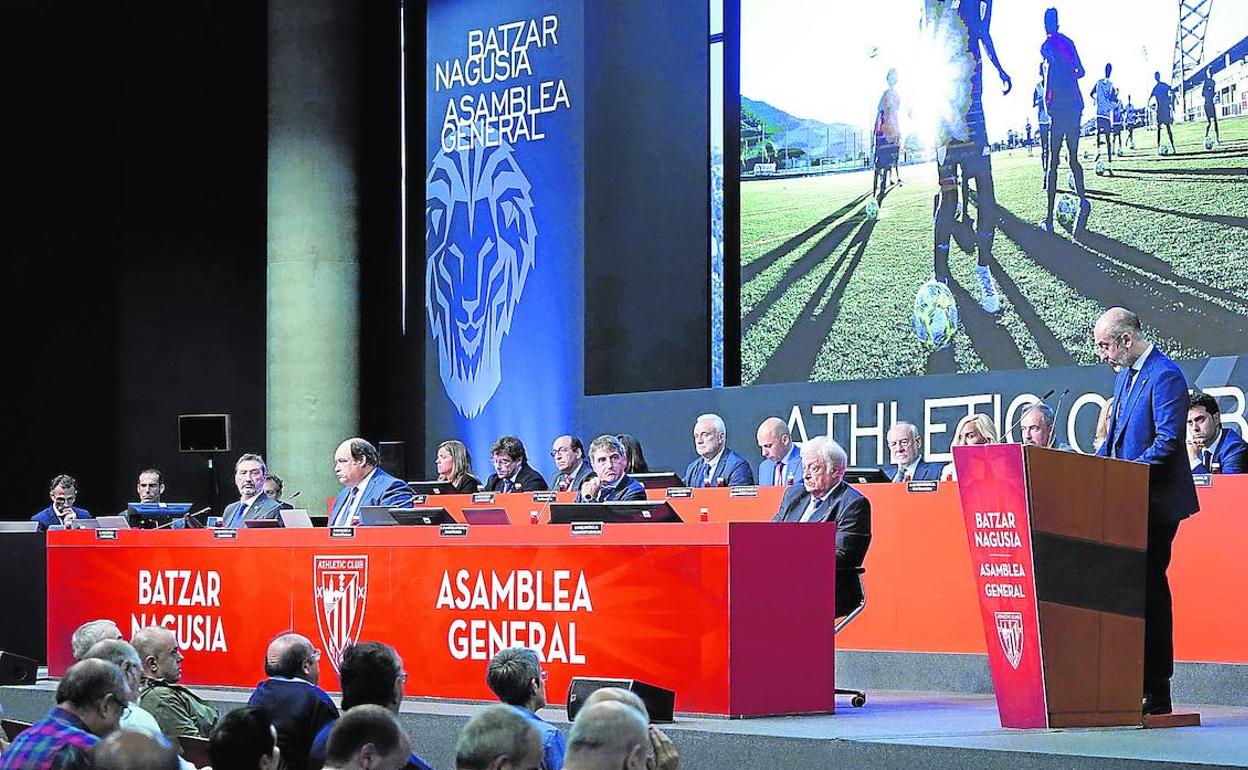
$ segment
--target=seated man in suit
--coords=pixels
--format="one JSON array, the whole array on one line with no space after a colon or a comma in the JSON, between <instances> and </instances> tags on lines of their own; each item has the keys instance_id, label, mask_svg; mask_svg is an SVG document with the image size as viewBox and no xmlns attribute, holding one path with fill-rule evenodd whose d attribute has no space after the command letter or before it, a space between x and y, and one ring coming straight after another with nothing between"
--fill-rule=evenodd
<instances>
[{"instance_id":1,"label":"seated man in suit","mask_svg":"<svg viewBox=\"0 0 1248 770\"><path fill-rule=\"evenodd\" d=\"M891 462L881 470L895 482L907 482L913 480L927 480L938 481L942 470L942 464L922 461L922 441L917 426L905 421L894 423L887 433L887 439Z\"/></svg>"},{"instance_id":2,"label":"seated man in suit","mask_svg":"<svg viewBox=\"0 0 1248 770\"><path fill-rule=\"evenodd\" d=\"M491 449L495 472L488 477L483 491L498 492L543 491L548 489L545 479L527 463L527 454L523 443L515 436L503 436L496 441Z\"/></svg>"},{"instance_id":3,"label":"seated man in suit","mask_svg":"<svg viewBox=\"0 0 1248 770\"><path fill-rule=\"evenodd\" d=\"M570 435L561 435L552 444L551 456L555 462L557 474L550 484L555 491L578 491L586 480L593 476L594 472L589 461L585 459L584 447L580 439Z\"/></svg>"},{"instance_id":4,"label":"seated man in suit","mask_svg":"<svg viewBox=\"0 0 1248 770\"><path fill-rule=\"evenodd\" d=\"M1238 432L1222 426L1219 407L1215 398L1204 392L1193 392L1190 397L1187 419L1187 435L1186 448L1193 474L1219 473L1234 474L1246 472L1245 467L1248 462L1248 445Z\"/></svg>"},{"instance_id":5,"label":"seated man in suit","mask_svg":"<svg viewBox=\"0 0 1248 770\"><path fill-rule=\"evenodd\" d=\"M791 439L787 424L778 417L769 417L761 423L757 431L757 442L764 459L760 463L757 480L760 485L783 486L791 485L801 478L801 464L799 448Z\"/></svg>"},{"instance_id":6,"label":"seated man in suit","mask_svg":"<svg viewBox=\"0 0 1248 770\"><path fill-rule=\"evenodd\" d=\"M377 449L369 442L357 436L343 441L335 451L334 464L336 477L343 487L338 493L330 520L332 526L353 526L359 523L359 509L364 506L406 507L411 505L414 495L406 482L396 478L379 467L379 455Z\"/></svg>"},{"instance_id":7,"label":"seated man in suit","mask_svg":"<svg viewBox=\"0 0 1248 770\"><path fill-rule=\"evenodd\" d=\"M628 476L626 472L628 461L626 449L621 441L615 435L605 434L594 439L590 446L590 456L596 476L591 477L580 489L576 502L636 501L646 499L645 489L641 483Z\"/></svg>"},{"instance_id":8,"label":"seated man in suit","mask_svg":"<svg viewBox=\"0 0 1248 770\"><path fill-rule=\"evenodd\" d=\"M819 435L806 441L802 448L803 484L793 486L786 490L773 522L819 522L836 521L836 615L843 618L863 601L860 582L854 570L862 565L871 540L871 503L843 480L847 462L846 453L836 441Z\"/></svg>"},{"instance_id":9,"label":"seated man in suit","mask_svg":"<svg viewBox=\"0 0 1248 770\"><path fill-rule=\"evenodd\" d=\"M92 518L87 510L73 506L77 495L77 481L71 476L61 473L51 480L49 493L51 505L32 516L30 520L37 521L39 531L45 531L51 526L57 525L70 528L76 520Z\"/></svg>"},{"instance_id":10,"label":"seated man in suit","mask_svg":"<svg viewBox=\"0 0 1248 770\"><path fill-rule=\"evenodd\" d=\"M694 445L699 457L690 463L684 476L685 485L689 487L742 486L754 484L753 470L746 459L726 446L726 429L722 418L715 414L703 414L697 418L693 430Z\"/></svg>"},{"instance_id":11,"label":"seated man in suit","mask_svg":"<svg viewBox=\"0 0 1248 770\"><path fill-rule=\"evenodd\" d=\"M324 726L338 718L338 709L325 691L318 686L321 655L306 637L295 633L284 633L271 640L265 656L264 670L268 678L257 685L248 702L248 707L262 707L272 714L283 766L291 770L307 770L309 752L315 738Z\"/></svg>"},{"instance_id":12,"label":"seated man in suit","mask_svg":"<svg viewBox=\"0 0 1248 770\"><path fill-rule=\"evenodd\" d=\"M263 459L259 454L245 453L236 462L234 479L239 495L239 500L228 505L223 512L222 523L223 528L242 528L244 520L269 519L277 518L281 505L264 493L264 485L267 474L267 468Z\"/></svg>"}]
</instances>

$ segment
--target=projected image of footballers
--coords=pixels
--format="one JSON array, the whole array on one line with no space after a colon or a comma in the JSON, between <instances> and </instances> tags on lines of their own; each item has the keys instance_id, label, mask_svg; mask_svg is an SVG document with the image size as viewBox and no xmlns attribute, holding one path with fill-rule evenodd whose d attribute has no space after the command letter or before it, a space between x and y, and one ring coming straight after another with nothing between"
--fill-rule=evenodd
<instances>
[{"instance_id":1,"label":"projected image of footballers","mask_svg":"<svg viewBox=\"0 0 1248 770\"><path fill-rule=\"evenodd\" d=\"M1168 83L1162 82L1160 72L1154 72L1155 85L1149 97L1155 104L1157 124L1156 131L1156 142L1159 153L1164 152L1161 140L1161 130L1164 125L1169 141L1169 154L1177 154L1172 131L1174 94L1173 90Z\"/></svg>"},{"instance_id":2,"label":"projected image of footballers","mask_svg":"<svg viewBox=\"0 0 1248 770\"><path fill-rule=\"evenodd\" d=\"M1096 156L1095 160L1099 161L1101 157L1101 140L1104 136L1108 153L1112 161L1113 150L1112 141L1112 112L1117 99L1117 92L1110 78L1112 71L1112 64L1108 62L1105 66L1105 77L1097 81L1090 94L1095 100L1096 114L1095 134L1096 138Z\"/></svg>"},{"instance_id":3,"label":"projected image of footballers","mask_svg":"<svg viewBox=\"0 0 1248 770\"><path fill-rule=\"evenodd\" d=\"M1212 75L1212 67L1207 67L1205 73L1205 79L1202 85L1201 91L1204 102L1204 110L1206 118L1205 137L1207 143L1211 126L1215 133L1215 141L1220 143L1220 133L1216 110L1215 98L1217 91Z\"/></svg>"},{"instance_id":4,"label":"projected image of footballers","mask_svg":"<svg viewBox=\"0 0 1248 770\"><path fill-rule=\"evenodd\" d=\"M997 313L1001 305L990 269L997 216L988 137L983 105L983 52L997 69L1005 95L1012 89L1012 81L999 62L990 33L992 2L946 2L942 0L927 0L924 11L923 27L935 42L935 50L944 54L950 101L948 107L938 118L936 152L940 190L934 225L934 262L936 280L950 283L949 251L958 203L958 173L967 182L974 179L977 196L978 219L975 240L977 255L976 277L981 289L980 305L986 313Z\"/></svg>"},{"instance_id":5,"label":"projected image of footballers","mask_svg":"<svg viewBox=\"0 0 1248 770\"><path fill-rule=\"evenodd\" d=\"M1125 104L1117 97L1111 111L1111 131L1112 141L1110 147L1110 152L1111 158L1116 153L1120 158L1123 154L1123 146L1122 133L1125 117Z\"/></svg>"},{"instance_id":6,"label":"projected image of footballers","mask_svg":"<svg viewBox=\"0 0 1248 770\"><path fill-rule=\"evenodd\" d=\"M1054 207L1057 188L1057 169L1060 162L1062 145L1066 146L1069 163L1079 201L1079 209L1073 230L1078 235L1086 226L1091 207L1086 195L1083 168L1078 159L1078 147L1084 100L1077 81L1086 74L1073 41L1058 31L1058 14L1056 8L1048 8L1044 15L1044 24L1047 37L1040 50L1046 74L1045 95L1051 120L1050 149L1047 190L1047 215L1040 227L1049 232L1054 232Z\"/></svg>"},{"instance_id":7,"label":"projected image of footballers","mask_svg":"<svg viewBox=\"0 0 1248 770\"><path fill-rule=\"evenodd\" d=\"M1135 150L1136 148L1133 134L1134 128L1139 120L1139 110L1135 107L1131 96L1129 94L1125 110L1125 125L1127 132L1127 143L1130 149Z\"/></svg>"},{"instance_id":8,"label":"projected image of footballers","mask_svg":"<svg viewBox=\"0 0 1248 770\"><path fill-rule=\"evenodd\" d=\"M1042 168L1042 188L1047 188L1047 181L1050 156L1049 151L1049 140L1051 125L1051 120L1047 108L1047 102L1045 96L1045 71L1044 64L1039 65L1039 79L1033 91L1033 105L1037 111L1037 119Z\"/></svg>"},{"instance_id":9,"label":"projected image of footballers","mask_svg":"<svg viewBox=\"0 0 1248 770\"><path fill-rule=\"evenodd\" d=\"M897 69L889 69L886 78L888 86L880 97L875 120L875 171L873 187L877 200L882 202L888 183L890 171L896 168L901 138L899 120L900 100L895 88L898 78Z\"/></svg>"}]
</instances>

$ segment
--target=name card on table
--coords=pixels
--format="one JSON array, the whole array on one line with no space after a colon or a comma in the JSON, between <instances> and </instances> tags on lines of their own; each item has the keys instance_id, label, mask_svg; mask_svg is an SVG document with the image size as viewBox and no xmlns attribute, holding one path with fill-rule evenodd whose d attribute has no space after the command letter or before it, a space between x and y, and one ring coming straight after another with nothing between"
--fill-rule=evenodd
<instances>
[{"instance_id":1,"label":"name card on table","mask_svg":"<svg viewBox=\"0 0 1248 770\"><path fill-rule=\"evenodd\" d=\"M443 524L439 525L439 533L441 537L467 537L470 528L465 524L454 523L452 524Z\"/></svg>"},{"instance_id":2,"label":"name card on table","mask_svg":"<svg viewBox=\"0 0 1248 770\"><path fill-rule=\"evenodd\" d=\"M356 535L354 527L347 526L345 527L331 527L329 530L329 537L332 539L350 539L355 538Z\"/></svg>"},{"instance_id":3,"label":"name card on table","mask_svg":"<svg viewBox=\"0 0 1248 770\"><path fill-rule=\"evenodd\" d=\"M933 480L913 480L907 483L907 491L913 493L932 493L937 491L938 487L938 482Z\"/></svg>"},{"instance_id":4,"label":"name card on table","mask_svg":"<svg viewBox=\"0 0 1248 770\"><path fill-rule=\"evenodd\" d=\"M540 491L532 493L532 501L535 503L552 503L557 501L557 493L553 491Z\"/></svg>"},{"instance_id":5,"label":"name card on table","mask_svg":"<svg viewBox=\"0 0 1248 770\"><path fill-rule=\"evenodd\" d=\"M107 540L117 540L118 536L117 534L118 530L114 529L96 529L96 541Z\"/></svg>"},{"instance_id":6,"label":"name card on table","mask_svg":"<svg viewBox=\"0 0 1248 770\"><path fill-rule=\"evenodd\" d=\"M729 494L731 498L758 498L758 486L735 486L730 488Z\"/></svg>"},{"instance_id":7,"label":"name card on table","mask_svg":"<svg viewBox=\"0 0 1248 770\"><path fill-rule=\"evenodd\" d=\"M471 499L472 503L493 503L495 498L495 493L491 492L479 492L473 494Z\"/></svg>"},{"instance_id":8,"label":"name card on table","mask_svg":"<svg viewBox=\"0 0 1248 770\"><path fill-rule=\"evenodd\" d=\"M666 499L684 499L691 498L693 494L692 488L688 487L669 487L666 491Z\"/></svg>"},{"instance_id":9,"label":"name card on table","mask_svg":"<svg viewBox=\"0 0 1248 770\"><path fill-rule=\"evenodd\" d=\"M213 529L213 540L237 540L237 530L233 529Z\"/></svg>"},{"instance_id":10,"label":"name card on table","mask_svg":"<svg viewBox=\"0 0 1248 770\"><path fill-rule=\"evenodd\" d=\"M570 531L573 536L600 536L603 531L603 522L574 522L570 524Z\"/></svg>"},{"instance_id":11,"label":"name card on table","mask_svg":"<svg viewBox=\"0 0 1248 770\"><path fill-rule=\"evenodd\" d=\"M1212 487L1213 483L1213 474L1193 474L1192 478L1195 487Z\"/></svg>"}]
</instances>

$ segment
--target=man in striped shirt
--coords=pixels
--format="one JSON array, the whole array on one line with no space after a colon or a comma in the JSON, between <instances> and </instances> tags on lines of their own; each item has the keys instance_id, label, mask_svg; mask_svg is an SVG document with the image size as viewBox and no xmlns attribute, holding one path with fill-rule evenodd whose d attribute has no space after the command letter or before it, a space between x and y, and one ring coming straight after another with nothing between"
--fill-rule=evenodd
<instances>
[{"instance_id":1,"label":"man in striped shirt","mask_svg":"<svg viewBox=\"0 0 1248 770\"><path fill-rule=\"evenodd\" d=\"M18 735L0 759L0 770L75 770L90 768L89 750L103 737L117 729L120 717L129 699L128 687L120 669L116 665L103 660L88 659L71 666L59 683L56 694L57 704L47 716Z\"/></svg>"}]
</instances>

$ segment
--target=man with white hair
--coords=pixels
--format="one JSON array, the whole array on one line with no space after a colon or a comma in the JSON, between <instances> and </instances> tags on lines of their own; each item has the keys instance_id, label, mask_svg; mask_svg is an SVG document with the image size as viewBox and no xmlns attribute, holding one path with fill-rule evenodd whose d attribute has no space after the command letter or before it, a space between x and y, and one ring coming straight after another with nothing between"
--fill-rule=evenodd
<instances>
[{"instance_id":1,"label":"man with white hair","mask_svg":"<svg viewBox=\"0 0 1248 770\"><path fill-rule=\"evenodd\" d=\"M922 441L918 427L910 422L899 421L892 425L887 434L887 443L890 453L891 464L883 468L884 473L894 482L908 482L914 480L939 480L943 466L939 463L929 462L922 460Z\"/></svg>"},{"instance_id":2,"label":"man with white hair","mask_svg":"<svg viewBox=\"0 0 1248 770\"><path fill-rule=\"evenodd\" d=\"M90 649L100 641L109 640L122 640L123 636L115 621L108 619L99 619L86 622L77 628L71 636L71 650L75 660L82 660Z\"/></svg>"},{"instance_id":3,"label":"man with white hair","mask_svg":"<svg viewBox=\"0 0 1248 770\"><path fill-rule=\"evenodd\" d=\"M827 437L819 436L806 441L802 448L803 484L787 488L773 522L836 522L836 616L845 616L862 602L863 596L855 571L862 564L871 540L871 503L843 480L847 463L846 453L837 442Z\"/></svg>"},{"instance_id":4,"label":"man with white hair","mask_svg":"<svg viewBox=\"0 0 1248 770\"><path fill-rule=\"evenodd\" d=\"M603 701L585 707L578 715L569 734L567 759L563 766L567 770L645 770L651 749L646 719L632 707L616 701Z\"/></svg>"},{"instance_id":5,"label":"man with white hair","mask_svg":"<svg viewBox=\"0 0 1248 770\"><path fill-rule=\"evenodd\" d=\"M747 486L755 483L752 467L745 458L726 446L726 428L723 419L715 414L703 414L697 418L693 431L695 448L699 456L688 467L684 476L685 486L692 487L733 486Z\"/></svg>"}]
</instances>

